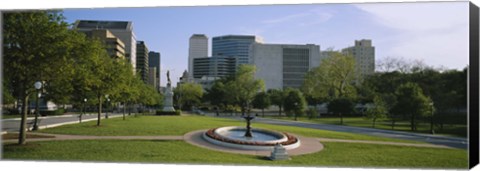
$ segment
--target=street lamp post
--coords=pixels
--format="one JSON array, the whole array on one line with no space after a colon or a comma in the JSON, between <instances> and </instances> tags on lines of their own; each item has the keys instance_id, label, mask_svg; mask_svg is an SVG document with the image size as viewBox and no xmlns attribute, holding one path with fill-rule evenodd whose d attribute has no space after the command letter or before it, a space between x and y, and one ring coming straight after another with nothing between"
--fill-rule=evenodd
<instances>
[{"instance_id":1,"label":"street lamp post","mask_svg":"<svg viewBox=\"0 0 480 171\"><path fill-rule=\"evenodd\" d=\"M82 121L82 114L83 116L86 112L85 103L86 105L87 100L85 97L83 100L83 110L81 114L80 112L79 120L80 124Z\"/></svg>"},{"instance_id":2,"label":"street lamp post","mask_svg":"<svg viewBox=\"0 0 480 171\"><path fill-rule=\"evenodd\" d=\"M33 131L38 130L38 123L39 107L39 102L40 90L42 87L42 83L39 81L38 81L34 83L34 86L37 91L36 102L35 117L33 129L32 129Z\"/></svg>"},{"instance_id":3,"label":"street lamp post","mask_svg":"<svg viewBox=\"0 0 480 171\"><path fill-rule=\"evenodd\" d=\"M434 105L433 100L430 104L431 108L431 134L435 134L434 127L433 129L434 122L433 117L434 119Z\"/></svg>"},{"instance_id":4,"label":"street lamp post","mask_svg":"<svg viewBox=\"0 0 480 171\"><path fill-rule=\"evenodd\" d=\"M109 95L107 95L109 94L105 95L106 100L106 104L105 108L106 106L106 111L105 118L108 119L108 106L110 99L109 100Z\"/></svg>"}]
</instances>

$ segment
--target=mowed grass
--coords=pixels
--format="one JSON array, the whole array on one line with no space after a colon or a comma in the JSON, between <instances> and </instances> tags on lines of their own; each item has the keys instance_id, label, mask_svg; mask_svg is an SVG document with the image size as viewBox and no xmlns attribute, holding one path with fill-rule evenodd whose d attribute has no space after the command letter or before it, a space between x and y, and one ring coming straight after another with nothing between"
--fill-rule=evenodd
<instances>
[{"instance_id":1,"label":"mowed grass","mask_svg":"<svg viewBox=\"0 0 480 171\"><path fill-rule=\"evenodd\" d=\"M84 122L80 124L65 125L58 127L41 130L39 132L59 134L85 135L108 136L148 136L171 135L183 135L189 132L202 129L207 129L225 126L245 126L245 122L240 120L199 116L139 116L135 117L129 117L125 121L120 118L115 118L103 120L101 122L101 126L96 126L96 121ZM313 129L297 127L275 125L256 123L252 120L252 128L263 128L296 134L302 136L324 138L346 139L357 140L386 141L414 143L424 143L422 142L414 141L380 137L358 134Z\"/></svg>"},{"instance_id":2,"label":"mowed grass","mask_svg":"<svg viewBox=\"0 0 480 171\"><path fill-rule=\"evenodd\" d=\"M464 139L467 135L467 125L461 125L445 124L442 130L435 128L436 134L447 135L445 136L464 137ZM372 120L365 119L364 117L343 117L343 125L347 126L351 126L368 128L372 128ZM317 123L337 125L340 125L340 117L325 117L308 119L307 117L298 117L297 120L302 122ZM406 121L396 121L393 131L398 131L411 132L410 122ZM376 121L375 128L377 129L392 130L391 121L387 119L380 119ZM425 133L430 134L430 124L421 122L417 125L417 129L416 133ZM280 116L267 116L270 118L285 120L293 120L293 117Z\"/></svg>"},{"instance_id":3,"label":"mowed grass","mask_svg":"<svg viewBox=\"0 0 480 171\"><path fill-rule=\"evenodd\" d=\"M28 143L26 146L20 146L13 144L8 144L4 146L2 158L12 160L31 160L82 161L119 162L164 163L202 164L245 165L296 166L355 167L391 167L418 168L454 168L467 169L467 151L458 149L449 149L409 147L382 145L324 142L325 149L316 153L298 156L293 156L292 160L280 161L269 161L265 157L227 153L209 150L194 146L182 141L159 141L137 140L77 140L75 141L57 141L35 142Z\"/></svg>"}]
</instances>

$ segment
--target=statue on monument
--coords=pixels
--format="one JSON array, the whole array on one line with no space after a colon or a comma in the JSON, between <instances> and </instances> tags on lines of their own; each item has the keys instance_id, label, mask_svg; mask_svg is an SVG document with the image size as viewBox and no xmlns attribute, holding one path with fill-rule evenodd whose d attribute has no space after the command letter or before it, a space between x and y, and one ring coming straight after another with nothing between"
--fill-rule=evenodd
<instances>
[{"instance_id":1,"label":"statue on monument","mask_svg":"<svg viewBox=\"0 0 480 171\"><path fill-rule=\"evenodd\" d=\"M169 75L169 70L167 70L167 75L166 73L167 77L167 87L170 87L171 85L171 81L169 76L170 74Z\"/></svg>"},{"instance_id":2,"label":"statue on monument","mask_svg":"<svg viewBox=\"0 0 480 171\"><path fill-rule=\"evenodd\" d=\"M163 111L173 112L176 110L173 107L173 94L171 86L171 83L169 71L167 71L167 86L165 91L165 95Z\"/></svg>"}]
</instances>

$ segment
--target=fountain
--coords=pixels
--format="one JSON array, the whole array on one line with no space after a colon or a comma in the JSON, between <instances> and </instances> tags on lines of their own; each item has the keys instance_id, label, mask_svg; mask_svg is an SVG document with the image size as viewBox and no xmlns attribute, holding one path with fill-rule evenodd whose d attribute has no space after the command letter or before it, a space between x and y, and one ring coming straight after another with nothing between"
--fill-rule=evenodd
<instances>
[{"instance_id":1,"label":"fountain","mask_svg":"<svg viewBox=\"0 0 480 171\"><path fill-rule=\"evenodd\" d=\"M249 122L255 118L250 115L243 117L246 121L246 127L242 127L230 126L210 129L203 134L203 138L210 143L222 146L227 147L245 150L265 150L272 151L276 145L281 145L287 150L296 148L300 146L300 140L296 138L296 137L286 133L271 130L255 128L251 128L251 122Z\"/></svg>"}]
</instances>

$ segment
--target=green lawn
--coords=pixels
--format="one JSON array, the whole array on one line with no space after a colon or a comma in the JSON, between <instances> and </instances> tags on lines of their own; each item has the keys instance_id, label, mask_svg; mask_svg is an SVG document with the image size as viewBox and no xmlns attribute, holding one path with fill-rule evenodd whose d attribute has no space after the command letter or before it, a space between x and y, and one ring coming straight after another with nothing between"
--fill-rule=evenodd
<instances>
[{"instance_id":1,"label":"green lawn","mask_svg":"<svg viewBox=\"0 0 480 171\"><path fill-rule=\"evenodd\" d=\"M2 119L8 119L17 118L21 118L21 115L20 114L14 115L10 115L2 114ZM35 115L31 114L33 115L27 115L27 117L35 117Z\"/></svg>"},{"instance_id":2,"label":"green lawn","mask_svg":"<svg viewBox=\"0 0 480 171\"><path fill-rule=\"evenodd\" d=\"M263 157L226 153L209 150L191 145L182 141L159 141L137 140L78 140L74 141L58 141L36 142L29 143L25 146L20 146L12 144L5 145L3 151L3 159L40 160L79 161L122 162L172 163L197 164L208 164L263 165L268 165L277 166L281 165L298 166L328 166L361 167L394 167L417 168L454 168L467 169L467 151L458 149L446 149L392 146L386 145L357 144L347 143L336 143L330 142L324 143L325 147L322 151L316 153L292 157L292 160L284 161L273 161L267 160Z\"/></svg>"},{"instance_id":3,"label":"green lawn","mask_svg":"<svg viewBox=\"0 0 480 171\"><path fill-rule=\"evenodd\" d=\"M445 124L443 129L441 130L438 128L435 129L436 133L439 134L448 136L465 137L467 136L467 125L455 125ZM372 121L366 119L362 117L343 117L343 125L359 127L372 128ZM340 117L327 117L315 118L309 119L305 117L298 117L297 119L298 121L315 123L322 123L327 124L340 125ZM410 122L406 121L397 121L393 130L400 131L412 132L410 126ZM385 119L381 119L376 122L375 128L380 129L388 130L392 130L391 124L390 120ZM418 130L417 133L430 133L430 123L420 123L417 127ZM280 116L267 116L270 118L286 120L293 120L293 117Z\"/></svg>"},{"instance_id":4,"label":"green lawn","mask_svg":"<svg viewBox=\"0 0 480 171\"><path fill-rule=\"evenodd\" d=\"M134 117L132 116L123 121L122 118L113 118L105 120L102 120L100 128L96 126L96 121L84 122L80 124L75 124L40 130L39 132L59 134L87 135L108 136L137 136L144 135L148 136L169 135L183 135L194 130L207 129L224 126L245 126L245 122L238 120L200 116L142 116ZM328 138L345 139L360 140L383 141L406 142L413 143L424 143L415 141L379 137L357 134L339 132L323 130L317 130L305 128L285 126L255 123L253 120L252 127L257 128L264 128L287 132L310 137Z\"/></svg>"}]
</instances>

